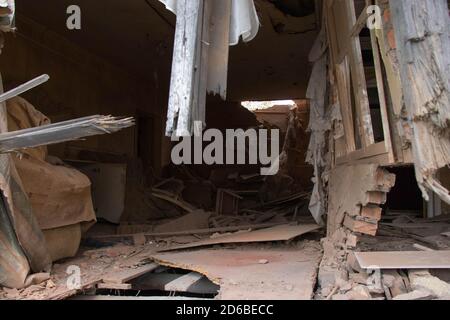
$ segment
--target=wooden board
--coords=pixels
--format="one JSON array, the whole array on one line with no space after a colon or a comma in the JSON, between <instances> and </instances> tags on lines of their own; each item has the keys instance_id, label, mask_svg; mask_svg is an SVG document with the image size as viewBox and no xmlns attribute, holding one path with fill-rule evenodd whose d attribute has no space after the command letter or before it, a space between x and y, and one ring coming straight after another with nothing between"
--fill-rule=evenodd
<instances>
[{"instance_id":1,"label":"wooden board","mask_svg":"<svg viewBox=\"0 0 450 320\"><path fill-rule=\"evenodd\" d=\"M199 281L204 277L201 273L191 272L178 278L170 282L165 285L165 289L166 291L179 292L187 292L189 288L190 287Z\"/></svg>"},{"instance_id":2,"label":"wooden board","mask_svg":"<svg viewBox=\"0 0 450 320\"><path fill-rule=\"evenodd\" d=\"M290 249L252 250L248 248L221 250L202 250L186 252L166 253L153 256L156 261L163 265L189 270L201 273L220 286L220 292L216 299L234 300L308 300L312 298L316 281L318 265L321 258L321 252L312 247L307 250ZM262 259L268 263L261 264Z\"/></svg>"},{"instance_id":3,"label":"wooden board","mask_svg":"<svg viewBox=\"0 0 450 320\"><path fill-rule=\"evenodd\" d=\"M185 245L176 246L160 250L160 252L167 251L214 245L219 244L244 243L281 241L288 241L307 233L320 229L321 227L315 224L308 224L304 225L295 226L285 225L278 226L271 228L254 231L245 232L228 235L220 236L216 238L203 240Z\"/></svg>"},{"instance_id":4,"label":"wooden board","mask_svg":"<svg viewBox=\"0 0 450 320\"><path fill-rule=\"evenodd\" d=\"M150 290L165 291L169 289L176 292L184 292L200 294L211 294L213 295L217 294L220 288L219 286L213 283L208 279L202 275L201 279L192 284L188 286L180 286L178 280L181 276L179 274L165 273L150 273L132 281L132 286L134 290ZM182 283L186 284L185 279ZM174 284L178 284L175 287Z\"/></svg>"},{"instance_id":5,"label":"wooden board","mask_svg":"<svg viewBox=\"0 0 450 320\"><path fill-rule=\"evenodd\" d=\"M98 289L102 289L117 290L130 290L132 289L132 285L127 283L99 283L97 286Z\"/></svg>"},{"instance_id":6,"label":"wooden board","mask_svg":"<svg viewBox=\"0 0 450 320\"><path fill-rule=\"evenodd\" d=\"M152 271L156 269L159 265L152 263L136 268L130 268L118 271L119 272L114 272L114 271L103 277L103 282L107 283L122 284L127 282L136 278Z\"/></svg>"},{"instance_id":7,"label":"wooden board","mask_svg":"<svg viewBox=\"0 0 450 320\"><path fill-rule=\"evenodd\" d=\"M406 251L402 252L355 252L355 256L362 269L367 269L376 266L381 269L450 269L450 251Z\"/></svg>"}]
</instances>

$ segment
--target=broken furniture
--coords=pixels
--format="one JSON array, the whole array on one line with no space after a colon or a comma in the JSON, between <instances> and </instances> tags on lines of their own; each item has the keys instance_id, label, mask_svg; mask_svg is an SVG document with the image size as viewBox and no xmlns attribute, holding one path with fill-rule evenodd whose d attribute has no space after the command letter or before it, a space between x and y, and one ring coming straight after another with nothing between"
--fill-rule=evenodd
<instances>
[{"instance_id":1,"label":"broken furniture","mask_svg":"<svg viewBox=\"0 0 450 320\"><path fill-rule=\"evenodd\" d=\"M239 201L243 199L242 197L229 190L223 189L218 189L217 193L216 202L216 213L220 215L237 215L239 211Z\"/></svg>"}]
</instances>

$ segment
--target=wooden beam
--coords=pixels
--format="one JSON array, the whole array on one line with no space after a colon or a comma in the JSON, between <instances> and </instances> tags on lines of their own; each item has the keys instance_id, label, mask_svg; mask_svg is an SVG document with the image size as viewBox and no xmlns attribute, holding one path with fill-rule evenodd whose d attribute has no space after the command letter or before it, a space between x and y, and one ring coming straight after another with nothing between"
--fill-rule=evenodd
<instances>
[{"instance_id":1,"label":"wooden beam","mask_svg":"<svg viewBox=\"0 0 450 320\"><path fill-rule=\"evenodd\" d=\"M382 69L382 63L377 38L375 32L375 30L371 30L370 33L371 42L375 68L376 77L378 94L379 98L384 140L390 163L395 163L395 159L394 154L392 140L390 127L391 125L389 120L387 104L385 89L385 84Z\"/></svg>"},{"instance_id":2,"label":"wooden beam","mask_svg":"<svg viewBox=\"0 0 450 320\"><path fill-rule=\"evenodd\" d=\"M130 290L132 289L132 285L127 283L120 283L122 284L116 283L111 283L105 282L107 283L98 283L97 285L97 289L101 289L116 290Z\"/></svg>"},{"instance_id":3,"label":"wooden beam","mask_svg":"<svg viewBox=\"0 0 450 320\"><path fill-rule=\"evenodd\" d=\"M350 37L350 62L354 93L355 93L356 110L358 115L359 125L359 129L361 136L361 141L364 148L369 146L375 143L372 124L365 74L364 73L364 68L359 37ZM353 1L344 1L347 9L347 17L353 27L356 23L356 15Z\"/></svg>"},{"instance_id":4,"label":"wooden beam","mask_svg":"<svg viewBox=\"0 0 450 320\"><path fill-rule=\"evenodd\" d=\"M112 271L103 277L103 283L119 284L123 284L150 272L154 270L160 266L156 263L152 263L135 268L125 268L118 271Z\"/></svg>"},{"instance_id":5,"label":"wooden beam","mask_svg":"<svg viewBox=\"0 0 450 320\"><path fill-rule=\"evenodd\" d=\"M285 224L285 222L278 223L271 223L251 225L234 226L203 229L199 229L183 231L175 232L151 233L143 233L147 237L169 237L189 235L198 234L196 235L219 233L232 232L244 230L256 230L261 229L268 228L280 225ZM105 235L89 236L89 239L111 239L118 238L116 239L129 238L133 238L134 234L124 234L122 235L118 234L113 235Z\"/></svg>"},{"instance_id":6,"label":"wooden beam","mask_svg":"<svg viewBox=\"0 0 450 320\"><path fill-rule=\"evenodd\" d=\"M229 52L230 22L231 18L231 0L222 0L218 1L212 1L211 27L210 36L210 42L208 68L207 89L208 93L216 94L220 95L222 99L226 100L228 68Z\"/></svg>"},{"instance_id":7,"label":"wooden beam","mask_svg":"<svg viewBox=\"0 0 450 320\"><path fill-rule=\"evenodd\" d=\"M108 116L93 116L47 125L12 132L0 133L0 153L6 153L26 148L31 148L40 146L53 144L80 139L85 137L115 132L134 125L133 118L127 118L121 119Z\"/></svg>"},{"instance_id":8,"label":"wooden beam","mask_svg":"<svg viewBox=\"0 0 450 320\"><path fill-rule=\"evenodd\" d=\"M359 37L359 35L364 27L367 25L367 21L369 17L368 10L368 5L366 5L361 14L358 18L355 24L352 29L351 34L350 32L351 37Z\"/></svg>"},{"instance_id":9,"label":"wooden beam","mask_svg":"<svg viewBox=\"0 0 450 320\"><path fill-rule=\"evenodd\" d=\"M51 78L48 75L44 74L21 85L7 92L0 95L0 103L5 101L22 94L46 82Z\"/></svg>"},{"instance_id":10,"label":"wooden beam","mask_svg":"<svg viewBox=\"0 0 450 320\"><path fill-rule=\"evenodd\" d=\"M165 285L165 289L166 291L177 292L188 292L190 287L197 283L198 282L204 277L202 274L195 272L191 272L178 278L170 282Z\"/></svg>"},{"instance_id":11,"label":"wooden beam","mask_svg":"<svg viewBox=\"0 0 450 320\"><path fill-rule=\"evenodd\" d=\"M177 13L175 37L173 56L168 110L166 132L167 137L174 134L179 137L186 136L190 136L192 132L192 108L195 92L194 84L197 72L200 71L195 67L198 60L198 53L197 46L200 39L199 34L200 29L199 26L202 20L201 14L203 11L203 0L179 0L177 3Z\"/></svg>"}]
</instances>

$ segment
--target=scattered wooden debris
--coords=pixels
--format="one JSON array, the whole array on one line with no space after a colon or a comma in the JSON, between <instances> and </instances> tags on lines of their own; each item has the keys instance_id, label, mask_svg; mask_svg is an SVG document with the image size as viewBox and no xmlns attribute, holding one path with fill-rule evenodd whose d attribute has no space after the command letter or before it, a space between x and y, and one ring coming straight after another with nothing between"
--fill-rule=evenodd
<instances>
[{"instance_id":1,"label":"scattered wooden debris","mask_svg":"<svg viewBox=\"0 0 450 320\"><path fill-rule=\"evenodd\" d=\"M98 283L97 286L98 289L119 290L130 290L132 289L132 285L128 283L117 283L101 282L103 283Z\"/></svg>"},{"instance_id":2,"label":"scattered wooden debris","mask_svg":"<svg viewBox=\"0 0 450 320\"><path fill-rule=\"evenodd\" d=\"M0 134L0 153L6 153L15 151L26 148L30 148L47 145L76 140L82 138L96 135L109 134L133 126L134 124L133 118L120 118L109 116L99 116L97 115L63 122L10 132Z\"/></svg>"},{"instance_id":3,"label":"scattered wooden debris","mask_svg":"<svg viewBox=\"0 0 450 320\"><path fill-rule=\"evenodd\" d=\"M308 300L312 298L316 280L317 268L321 255L319 250L315 249L308 250L270 249L263 250L244 248L242 249L202 250L186 252L166 253L153 256L155 261L163 265L195 271L203 274L216 283L220 285L219 299L234 300L260 299L269 300ZM269 260L270 264L258 264L261 259Z\"/></svg>"},{"instance_id":4,"label":"scattered wooden debris","mask_svg":"<svg viewBox=\"0 0 450 320\"><path fill-rule=\"evenodd\" d=\"M307 233L320 229L320 226L313 224L301 225L296 226L284 225L254 231L240 232L235 234L218 236L214 238L191 243L184 245L176 246L159 250L160 252L207 246L220 244L265 242L284 241L288 241Z\"/></svg>"}]
</instances>

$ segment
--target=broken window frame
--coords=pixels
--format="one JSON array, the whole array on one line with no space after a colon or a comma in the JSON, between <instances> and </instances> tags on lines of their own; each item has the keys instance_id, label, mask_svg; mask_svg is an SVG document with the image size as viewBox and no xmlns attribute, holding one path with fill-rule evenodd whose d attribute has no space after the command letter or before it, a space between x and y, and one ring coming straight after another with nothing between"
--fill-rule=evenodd
<instances>
[{"instance_id":1,"label":"broken window frame","mask_svg":"<svg viewBox=\"0 0 450 320\"><path fill-rule=\"evenodd\" d=\"M367 0L364 8L359 17L356 16L355 1L343 0L331 0L326 4L327 16L327 25L329 41L331 49L330 53L338 89L338 94L344 129L344 137L345 143L335 143L335 148L342 149L342 144L346 150L336 150L335 154L339 156L335 159L335 165L358 162L374 162L382 164L395 164L387 105L385 86L379 49L375 30L370 30L370 37L373 54L377 88L380 101L380 108L384 138L383 142L375 142L367 88L363 62L361 44L359 35L365 26L368 16L368 6L373 5L373 1Z\"/></svg>"}]
</instances>

